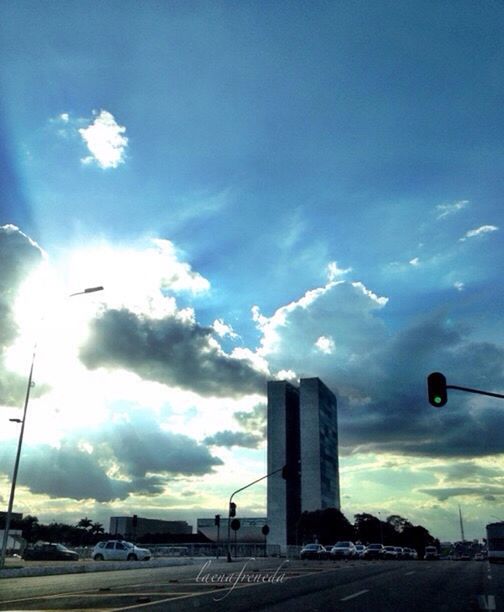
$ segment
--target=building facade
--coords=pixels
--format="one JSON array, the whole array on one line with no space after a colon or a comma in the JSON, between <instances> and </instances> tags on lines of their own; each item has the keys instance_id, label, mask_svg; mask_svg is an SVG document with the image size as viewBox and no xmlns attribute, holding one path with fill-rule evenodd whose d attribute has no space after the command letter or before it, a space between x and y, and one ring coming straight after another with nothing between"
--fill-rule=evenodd
<instances>
[{"instance_id":1,"label":"building facade","mask_svg":"<svg viewBox=\"0 0 504 612\"><path fill-rule=\"evenodd\" d=\"M266 538L262 532L262 527L268 523L266 517L254 517L248 518L239 517L240 523L240 529L236 531L231 531L231 542L246 543L258 543L265 544ZM228 518L221 517L219 530L215 524L215 518L197 518L197 531L205 536L213 542L227 543Z\"/></svg>"},{"instance_id":2,"label":"building facade","mask_svg":"<svg viewBox=\"0 0 504 612\"><path fill-rule=\"evenodd\" d=\"M268 543L284 546L298 544L298 526L302 512L332 507L340 508L337 417L337 403L335 395L317 378L301 379L299 388L285 381L272 381L268 383L268 474L287 465L287 474L278 472L268 478L267 499L268 524L270 528Z\"/></svg>"},{"instance_id":3,"label":"building facade","mask_svg":"<svg viewBox=\"0 0 504 612\"><path fill-rule=\"evenodd\" d=\"M301 491L299 469L300 452L299 389L285 381L269 381L268 388L267 437L268 441L267 450L268 473L278 470L287 464L293 476L287 479L283 478L281 473L275 473L267 479L267 507L268 525L270 529L268 537L268 544L280 544L295 543L297 526L301 512Z\"/></svg>"},{"instance_id":4,"label":"building facade","mask_svg":"<svg viewBox=\"0 0 504 612\"><path fill-rule=\"evenodd\" d=\"M338 443L337 406L336 397L318 377L300 380L300 393L301 467L301 503L302 511L312 511L332 507L340 509L339 474Z\"/></svg>"},{"instance_id":5,"label":"building facade","mask_svg":"<svg viewBox=\"0 0 504 612\"><path fill-rule=\"evenodd\" d=\"M134 516L118 517L111 517L109 531L110 535L120 535L127 540L137 538L147 534L192 534L192 526L185 521L169 521L158 519L143 518L135 515Z\"/></svg>"}]
</instances>

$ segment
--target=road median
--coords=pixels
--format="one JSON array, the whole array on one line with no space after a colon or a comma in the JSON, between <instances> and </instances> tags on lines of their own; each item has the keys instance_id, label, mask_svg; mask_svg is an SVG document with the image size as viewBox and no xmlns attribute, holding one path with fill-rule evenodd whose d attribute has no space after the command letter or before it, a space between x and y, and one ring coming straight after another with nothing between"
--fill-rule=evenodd
<instances>
[{"instance_id":1,"label":"road median","mask_svg":"<svg viewBox=\"0 0 504 612\"><path fill-rule=\"evenodd\" d=\"M191 565L195 562L193 558L159 558L146 561L88 561L72 562L56 565L37 565L20 567L6 568L0 570L0 579L5 578L13 578L65 574L111 571L137 569L142 569L174 566Z\"/></svg>"}]
</instances>

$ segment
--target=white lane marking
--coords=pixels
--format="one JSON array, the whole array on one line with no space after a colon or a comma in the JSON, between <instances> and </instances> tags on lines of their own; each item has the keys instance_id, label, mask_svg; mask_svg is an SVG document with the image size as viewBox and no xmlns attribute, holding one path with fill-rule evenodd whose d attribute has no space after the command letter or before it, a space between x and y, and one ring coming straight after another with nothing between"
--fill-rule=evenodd
<instances>
[{"instance_id":1,"label":"white lane marking","mask_svg":"<svg viewBox=\"0 0 504 612\"><path fill-rule=\"evenodd\" d=\"M494 595L480 595L479 597L478 595L478 600L479 606L481 610L496 610L495 597Z\"/></svg>"},{"instance_id":2,"label":"white lane marking","mask_svg":"<svg viewBox=\"0 0 504 612\"><path fill-rule=\"evenodd\" d=\"M411 575L415 573L415 571L412 571L405 573L406 576Z\"/></svg>"},{"instance_id":3,"label":"white lane marking","mask_svg":"<svg viewBox=\"0 0 504 612\"><path fill-rule=\"evenodd\" d=\"M340 599L341 602L347 601L357 597L370 591L367 589L355 593L346 597Z\"/></svg>"}]
</instances>

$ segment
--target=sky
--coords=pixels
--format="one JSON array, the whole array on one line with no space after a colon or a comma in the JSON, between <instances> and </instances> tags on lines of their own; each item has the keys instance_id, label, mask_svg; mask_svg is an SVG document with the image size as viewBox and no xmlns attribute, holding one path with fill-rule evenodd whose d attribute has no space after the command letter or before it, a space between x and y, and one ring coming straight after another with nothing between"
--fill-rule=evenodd
<instances>
[{"instance_id":1,"label":"sky","mask_svg":"<svg viewBox=\"0 0 504 612\"><path fill-rule=\"evenodd\" d=\"M21 416L34 344L36 357L14 510L49 520L76 522L85 515L108 526L109 517L128 514L189 521L226 513L229 494L266 473L266 381L319 376L338 398L342 512L351 520L354 513L399 514L443 540L459 540L458 507L462 507L466 537L482 538L485 524L504 517L504 404L498 399L450 390L447 406L434 409L426 399L426 375L441 370L450 384L503 393L503 195L504 3L497 1L282 1L58 2L22 0L0 4L0 436L0 503L7 505L19 427L8 419ZM236 498L240 516L266 516L266 488L261 482ZM94 285L105 287L102 292L67 297Z\"/></svg>"}]
</instances>

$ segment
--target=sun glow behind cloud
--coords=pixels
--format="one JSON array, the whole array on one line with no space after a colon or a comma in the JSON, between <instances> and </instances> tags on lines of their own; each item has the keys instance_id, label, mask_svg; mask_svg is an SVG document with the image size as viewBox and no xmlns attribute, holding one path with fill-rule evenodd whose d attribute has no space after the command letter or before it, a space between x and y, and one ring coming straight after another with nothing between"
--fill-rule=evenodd
<instances>
[{"instance_id":1,"label":"sun glow behind cloud","mask_svg":"<svg viewBox=\"0 0 504 612\"><path fill-rule=\"evenodd\" d=\"M245 427L264 407L263 383L268 378L318 375L338 394L342 436L340 442L342 465L373 450L387 456L395 443L382 438L377 423L368 428L373 418L382 418L381 405L388 405L397 426L407 433L409 428L396 416L404 414L401 406L379 395L386 384L392 354L418 355L418 342L431 332L407 330L397 340L389 334L380 316L387 308L388 298L377 294L360 280L331 280L352 272L328 266L329 280L277 309L268 318L256 307L252 314L262 338L258 349L239 346L227 355L219 343L222 336L229 340L236 333L221 317L206 327L198 323L198 304L209 296L210 282L192 269L170 241L157 238L117 247L103 241L75 251L60 261L44 261L21 289L14 308L21 336L7 353L9 367L26 376L34 340L38 340L35 378L37 385L32 394L26 440L29 467L46 457L49 466L74 456L74 469L94 468L95 499L116 504L126 509L138 499L148 500L145 507L189 508L191 502L210 508L230 486L230 476L240 485L245 479L253 480L263 470L264 434L260 425ZM170 477L156 461L137 467L130 454L111 444L123 432L137 435L132 442L156 440L177 452L182 442L190 447L192 457L178 476L180 497L185 487L204 484L208 492L181 503L166 485ZM356 497L347 506L360 512L363 504L381 498L382 506L397 512L396 504L408 505L408 495L398 496L399 483L391 487L384 482L389 466L366 473L366 500ZM427 481L425 474L413 479L418 485L414 493L419 503L432 504L432 496L446 501L462 492L439 479ZM98 345L98 357L88 370L79 348ZM106 288L103 292L66 299L68 293L100 284ZM113 317L126 312L126 326L95 328L97 321L123 321ZM60 488L49 482L51 495L75 495L66 480ZM260 508L264 498L255 491L249 507ZM229 375L218 379L217 387L201 384L223 374L229 366ZM356 488L351 475L342 476L346 490ZM133 341L116 350L130 332ZM250 474L243 471L244 458L249 458ZM409 451L395 439L398 452ZM236 418L238 412L248 415L246 420ZM246 386L255 375L256 385ZM97 336L89 335L90 323ZM229 464L240 465L230 472ZM152 474L144 472L151 464ZM452 338L456 350L459 340Z\"/></svg>"}]
</instances>

